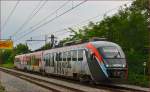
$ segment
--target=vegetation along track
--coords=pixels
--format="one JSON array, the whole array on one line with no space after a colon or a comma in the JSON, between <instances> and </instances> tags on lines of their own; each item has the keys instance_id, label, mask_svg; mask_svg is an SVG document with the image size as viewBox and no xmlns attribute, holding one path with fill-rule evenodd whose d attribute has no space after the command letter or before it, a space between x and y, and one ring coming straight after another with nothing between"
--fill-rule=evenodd
<instances>
[{"instance_id":1,"label":"vegetation along track","mask_svg":"<svg viewBox=\"0 0 150 92\"><path fill-rule=\"evenodd\" d=\"M136 92L134 91L139 92L137 91L141 92L142 91L131 89L126 88L110 85L104 85L100 84L100 86L98 85L92 85L86 84L82 85L78 83L75 82L75 84L72 80L71 84L70 81L69 82L70 84L68 86L67 82L66 84L62 82L63 83L59 82L59 83L56 81L54 81L54 80L56 80L58 79L51 79L53 81L49 81L50 79L48 80L45 80L45 77L41 76L37 77L35 77L39 75L35 75L31 74L18 71L10 69L2 68L0 66L0 70L4 72L8 73L14 76L18 77L22 79L30 82L34 84L38 85L42 87L50 90L56 92L88 92L86 91L91 92L99 92L103 91L106 92L104 91L109 92L127 92L125 91L132 92L130 91ZM61 79L60 81L62 81Z\"/></svg>"}]
</instances>

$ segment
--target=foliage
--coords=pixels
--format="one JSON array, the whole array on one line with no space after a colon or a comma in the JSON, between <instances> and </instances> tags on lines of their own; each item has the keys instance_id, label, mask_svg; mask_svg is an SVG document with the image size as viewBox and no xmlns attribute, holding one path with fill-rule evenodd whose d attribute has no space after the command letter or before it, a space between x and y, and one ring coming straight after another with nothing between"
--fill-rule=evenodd
<instances>
[{"instance_id":1,"label":"foliage","mask_svg":"<svg viewBox=\"0 0 150 92\"><path fill-rule=\"evenodd\" d=\"M1 48L0 53L0 62L3 63L7 63L9 56L10 58L13 54L13 51L8 49L6 50L2 50Z\"/></svg>"},{"instance_id":2,"label":"foliage","mask_svg":"<svg viewBox=\"0 0 150 92\"><path fill-rule=\"evenodd\" d=\"M22 54L26 53L31 52L28 47L28 46L20 43L20 44L17 45L14 49L15 54Z\"/></svg>"},{"instance_id":3,"label":"foliage","mask_svg":"<svg viewBox=\"0 0 150 92\"><path fill-rule=\"evenodd\" d=\"M148 80L149 76L145 76L142 74L138 74L133 72L129 72L128 83L136 85L144 86L145 87L149 87L149 80L148 82L149 78Z\"/></svg>"},{"instance_id":4,"label":"foliage","mask_svg":"<svg viewBox=\"0 0 150 92\"><path fill-rule=\"evenodd\" d=\"M0 60L1 64L5 64L1 66L11 67L12 66L13 68L13 63L15 55L20 54L31 52L28 48L29 47L23 44L18 44L15 48L11 49L1 49L0 52Z\"/></svg>"},{"instance_id":5,"label":"foliage","mask_svg":"<svg viewBox=\"0 0 150 92\"><path fill-rule=\"evenodd\" d=\"M148 12L148 0L135 0L130 7L127 7L127 5L124 5L125 8L123 10L122 6L118 12L112 16L104 16L104 18L102 21L95 23L90 22L88 26L84 26L83 28L76 30L69 28L69 30L74 34L69 36L71 37L67 37L67 39L64 39L64 43L66 41L83 39L86 40L90 39L92 37L104 37L108 39L108 40L116 43L120 45L123 49L126 55L127 61L128 61L129 71L129 82L131 78L133 82L133 83L137 83L139 85L143 85L148 84L148 83L144 81L148 81L148 78L142 77L144 67L143 68L143 63L148 61L148 52L147 48L149 43L148 42L149 33L148 30L148 22L149 16L147 15L150 15ZM146 68L146 74L148 75L147 71L148 69L148 65ZM145 79L140 79L141 77Z\"/></svg>"}]
</instances>

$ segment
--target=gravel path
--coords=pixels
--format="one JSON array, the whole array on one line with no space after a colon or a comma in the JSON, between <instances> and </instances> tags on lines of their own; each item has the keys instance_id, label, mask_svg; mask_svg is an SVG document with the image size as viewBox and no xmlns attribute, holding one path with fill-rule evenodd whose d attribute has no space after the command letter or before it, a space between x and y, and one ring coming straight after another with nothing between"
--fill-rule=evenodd
<instances>
[{"instance_id":1,"label":"gravel path","mask_svg":"<svg viewBox=\"0 0 150 92\"><path fill-rule=\"evenodd\" d=\"M6 92L53 92L49 90L48 90L36 85L26 81L18 78L14 76L10 75L0 71L0 80L3 87L4 85Z\"/></svg>"}]
</instances>

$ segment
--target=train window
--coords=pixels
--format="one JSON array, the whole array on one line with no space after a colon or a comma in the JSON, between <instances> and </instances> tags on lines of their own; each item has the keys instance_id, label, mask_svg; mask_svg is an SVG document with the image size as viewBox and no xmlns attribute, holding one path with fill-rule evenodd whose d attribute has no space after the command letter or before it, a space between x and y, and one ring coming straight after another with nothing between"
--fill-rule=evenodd
<instances>
[{"instance_id":1,"label":"train window","mask_svg":"<svg viewBox=\"0 0 150 92\"><path fill-rule=\"evenodd\" d=\"M39 65L40 58L39 57L35 55L36 56L32 56L34 57L33 60L33 64L37 66L38 65Z\"/></svg>"},{"instance_id":2,"label":"train window","mask_svg":"<svg viewBox=\"0 0 150 92\"><path fill-rule=\"evenodd\" d=\"M31 64L34 65L35 61L35 56L33 54L31 57Z\"/></svg>"},{"instance_id":3,"label":"train window","mask_svg":"<svg viewBox=\"0 0 150 92\"><path fill-rule=\"evenodd\" d=\"M52 59L51 66L54 66L55 57L55 53L52 53L51 56L51 61Z\"/></svg>"},{"instance_id":4,"label":"train window","mask_svg":"<svg viewBox=\"0 0 150 92\"><path fill-rule=\"evenodd\" d=\"M83 61L83 50L78 50L78 61Z\"/></svg>"},{"instance_id":5,"label":"train window","mask_svg":"<svg viewBox=\"0 0 150 92\"><path fill-rule=\"evenodd\" d=\"M67 53L68 52L63 52L63 61L66 61Z\"/></svg>"},{"instance_id":6,"label":"train window","mask_svg":"<svg viewBox=\"0 0 150 92\"><path fill-rule=\"evenodd\" d=\"M52 66L52 55L53 54L49 53L49 66Z\"/></svg>"},{"instance_id":7,"label":"train window","mask_svg":"<svg viewBox=\"0 0 150 92\"><path fill-rule=\"evenodd\" d=\"M67 61L71 61L71 51L68 51L67 56Z\"/></svg>"},{"instance_id":8,"label":"train window","mask_svg":"<svg viewBox=\"0 0 150 92\"><path fill-rule=\"evenodd\" d=\"M99 48L99 52L103 54L102 55L105 57L103 58L121 58L121 55L117 48L112 46L104 46L106 47Z\"/></svg>"},{"instance_id":9,"label":"train window","mask_svg":"<svg viewBox=\"0 0 150 92\"><path fill-rule=\"evenodd\" d=\"M51 59L51 54L49 52L48 57L48 66L51 66L51 64L50 57Z\"/></svg>"},{"instance_id":10,"label":"train window","mask_svg":"<svg viewBox=\"0 0 150 92\"><path fill-rule=\"evenodd\" d=\"M60 52L60 61L63 61L63 54L64 53Z\"/></svg>"},{"instance_id":11,"label":"train window","mask_svg":"<svg viewBox=\"0 0 150 92\"><path fill-rule=\"evenodd\" d=\"M45 56L44 54L43 61L45 61Z\"/></svg>"},{"instance_id":12,"label":"train window","mask_svg":"<svg viewBox=\"0 0 150 92\"><path fill-rule=\"evenodd\" d=\"M59 52L57 53L56 54L56 61L61 61L61 57L60 59L61 56L61 53Z\"/></svg>"},{"instance_id":13,"label":"train window","mask_svg":"<svg viewBox=\"0 0 150 92\"><path fill-rule=\"evenodd\" d=\"M73 50L72 53L72 61L77 61L77 50Z\"/></svg>"},{"instance_id":14,"label":"train window","mask_svg":"<svg viewBox=\"0 0 150 92\"><path fill-rule=\"evenodd\" d=\"M56 61L59 61L59 53L56 53Z\"/></svg>"},{"instance_id":15,"label":"train window","mask_svg":"<svg viewBox=\"0 0 150 92\"><path fill-rule=\"evenodd\" d=\"M68 51L67 54L67 67L70 68L71 68L71 51Z\"/></svg>"},{"instance_id":16,"label":"train window","mask_svg":"<svg viewBox=\"0 0 150 92\"><path fill-rule=\"evenodd\" d=\"M29 56L27 56L27 65L31 65L31 57Z\"/></svg>"},{"instance_id":17,"label":"train window","mask_svg":"<svg viewBox=\"0 0 150 92\"><path fill-rule=\"evenodd\" d=\"M46 54L44 60L45 58L45 65L48 66L49 65L48 58L48 54Z\"/></svg>"}]
</instances>

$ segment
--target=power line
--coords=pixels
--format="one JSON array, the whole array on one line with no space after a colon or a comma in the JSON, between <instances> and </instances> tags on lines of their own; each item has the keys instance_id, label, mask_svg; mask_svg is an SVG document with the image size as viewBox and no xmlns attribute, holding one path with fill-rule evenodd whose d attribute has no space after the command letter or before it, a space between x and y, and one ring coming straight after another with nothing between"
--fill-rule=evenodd
<instances>
[{"instance_id":1,"label":"power line","mask_svg":"<svg viewBox=\"0 0 150 92\"><path fill-rule=\"evenodd\" d=\"M80 22L80 23L74 25L69 27L66 27L66 28L61 29L54 32L47 33L47 34L52 34L52 33L55 34L55 33L63 34L59 32L63 32L64 33L64 31L67 31L65 33L70 32L66 29L71 28L75 26L81 25L82 23L89 21L93 19L100 17L100 16L104 15L110 12L112 12L114 10L118 9L118 7L121 7L123 5L118 6L112 9L107 10L104 14L99 14L93 17L89 18L85 20ZM46 34L38 35L38 36L32 36L32 37L39 37L40 36L46 35ZM131 2L125 3L125 4L129 4ZM123 4L124 5L124 4Z\"/></svg>"},{"instance_id":2,"label":"power line","mask_svg":"<svg viewBox=\"0 0 150 92\"><path fill-rule=\"evenodd\" d=\"M79 23L75 25L74 25L70 27L81 25L83 23L91 20L99 17L102 16L106 15L108 13L113 12L111 11L115 10L124 5L127 4L131 3L132 2L127 2L129 3L126 3L122 5L116 7L107 11L103 14L99 14L86 20L82 21Z\"/></svg>"},{"instance_id":3,"label":"power line","mask_svg":"<svg viewBox=\"0 0 150 92\"><path fill-rule=\"evenodd\" d=\"M68 10L57 16L45 22L37 27L33 29L30 30L32 31L30 31L17 39L18 40L14 40L16 41L23 38L24 37L29 34L33 32L47 24L51 22L65 14L76 8L87 1L88 0L84 0L84 1L75 6Z\"/></svg>"},{"instance_id":4,"label":"power line","mask_svg":"<svg viewBox=\"0 0 150 92\"><path fill-rule=\"evenodd\" d=\"M71 28L75 26L82 25L80 24L91 20L99 17L111 12L114 10L115 10L124 5L127 4L131 3L132 2L127 2L129 3L126 3L122 5L116 7L112 9L107 10L104 14L99 14L93 17L87 19L83 21L82 21L79 23L70 27L67 27L54 32L53 33L53 34L57 33L62 34L62 33L59 32L63 32L63 33L63 35L65 30L66 32L65 33L70 32L66 29ZM38 35L41 36L46 34L41 34L43 35ZM49 32L51 33L47 33L50 34L53 32ZM36 37L37 37L37 36L36 35Z\"/></svg>"},{"instance_id":5,"label":"power line","mask_svg":"<svg viewBox=\"0 0 150 92\"><path fill-rule=\"evenodd\" d=\"M49 18L51 16L56 13L57 13L57 11L64 7L64 6L68 4L69 0L63 4L57 9L53 12L44 18L36 24L31 27L32 28L38 25Z\"/></svg>"},{"instance_id":6,"label":"power line","mask_svg":"<svg viewBox=\"0 0 150 92\"><path fill-rule=\"evenodd\" d=\"M39 12L42 9L48 0L44 1L44 3L42 3L42 5L39 7L40 4L41 4L42 1L39 2L38 4L28 17L27 19L18 29L12 36L14 36L20 31L34 18L34 16L36 16ZM38 7L39 7L39 8Z\"/></svg>"},{"instance_id":7,"label":"power line","mask_svg":"<svg viewBox=\"0 0 150 92\"><path fill-rule=\"evenodd\" d=\"M18 0L10 13L7 18L2 27L3 30L9 21L12 15L16 9L18 5L21 0Z\"/></svg>"},{"instance_id":8,"label":"power line","mask_svg":"<svg viewBox=\"0 0 150 92\"><path fill-rule=\"evenodd\" d=\"M36 6L28 17L26 21L22 24L20 28L18 28L18 29L15 33L14 31L14 35L13 33L12 36L16 35L18 32L18 31L22 30L23 27L29 22L31 17L33 14L37 9L41 3L41 1L40 1L37 6Z\"/></svg>"},{"instance_id":9,"label":"power line","mask_svg":"<svg viewBox=\"0 0 150 92\"><path fill-rule=\"evenodd\" d=\"M51 16L56 13L56 12L62 8L67 4L68 4L69 0L63 4L57 9L53 12L51 13L40 21L39 22L28 29L26 30L29 30L34 27L38 25L49 18ZM18 31L19 31L19 30L18 29ZM22 33L23 33L23 32L22 31Z\"/></svg>"},{"instance_id":10,"label":"power line","mask_svg":"<svg viewBox=\"0 0 150 92\"><path fill-rule=\"evenodd\" d=\"M107 11L103 14L99 14L96 16L90 18L81 22L77 24L76 25L78 25L82 23L90 20L98 17L106 14L116 9L119 9L117 8L123 6L121 5L119 6L118 6L115 8L111 9ZM53 34L56 33L64 31L68 31L64 33L70 32L67 30L66 29L70 28L68 27L69 28L64 28L60 30L53 32ZM127 4L132 3L130 2L126 3L124 3ZM42 35L38 35L40 36L44 35L43 33ZM70 27L72 27L75 25L72 26ZM52 33L47 33L50 34ZM37 36L36 35L36 37L37 37ZM124 4L123 4L123 5L124 5Z\"/></svg>"}]
</instances>

